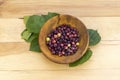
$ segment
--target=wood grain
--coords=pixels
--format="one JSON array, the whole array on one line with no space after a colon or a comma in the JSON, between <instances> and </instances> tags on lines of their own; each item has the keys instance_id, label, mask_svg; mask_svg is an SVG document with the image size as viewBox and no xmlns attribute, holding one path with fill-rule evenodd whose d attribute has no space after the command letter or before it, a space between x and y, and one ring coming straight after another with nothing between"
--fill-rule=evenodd
<instances>
[{"instance_id":1,"label":"wood grain","mask_svg":"<svg viewBox=\"0 0 120 80\"><path fill-rule=\"evenodd\" d=\"M102 40L120 40L120 26L119 28L120 24L120 17L78 17L85 25L88 29L94 29L98 30L98 31L101 35L102 36ZM25 29L25 26L22 19L13 19L7 18L9 19L0 19L0 42L23 42L25 41L21 39L21 34L20 36L21 32ZM109 35L111 36L108 36Z\"/></svg>"},{"instance_id":2,"label":"wood grain","mask_svg":"<svg viewBox=\"0 0 120 80\"><path fill-rule=\"evenodd\" d=\"M25 29L25 25L23 24L23 20L17 19L0 19L0 42L21 42L25 41L21 39L21 32Z\"/></svg>"},{"instance_id":3,"label":"wood grain","mask_svg":"<svg viewBox=\"0 0 120 80\"><path fill-rule=\"evenodd\" d=\"M119 28L120 22L120 17L80 17L78 18L84 22L88 29L89 28L97 29L99 33L100 33L102 37L102 41L97 46L91 47L92 51L93 51L93 55L90 60L83 64L76 67L71 68L66 65L57 64L49 60L40 53L33 52L29 51L29 44L24 42L25 41L21 39L20 35L21 31L25 28L23 23L21 19L0 19L0 79L5 80L24 80L28 79L30 80L37 79L35 80L43 79L47 80L50 78L54 80L56 79L60 80L64 80L64 78L69 79L74 79L78 80L81 79L85 80L87 79L91 80L95 80L99 78L101 80L101 79L106 80L106 79L113 80L118 80L120 79L119 74L120 76L120 65L119 61L120 61L119 55L120 51L120 36L119 31L120 33L120 26ZM57 78L59 77L59 74L61 74L61 78Z\"/></svg>"},{"instance_id":4,"label":"wood grain","mask_svg":"<svg viewBox=\"0 0 120 80\"><path fill-rule=\"evenodd\" d=\"M29 51L29 45L28 45L25 43L9 43L9 46L8 43L0 43L0 54L3 53L5 54L3 55L1 55L0 60L0 71L5 70L24 70L22 71L27 70L44 70L42 71L47 70L52 70L50 71L58 70L62 70L64 71L66 69L71 70L75 69L76 70L81 69L85 70L84 69L88 70L91 69L100 69L98 70L104 69L102 70L109 69L120 69L119 57L120 49L119 51L120 47L120 41L101 41L99 45L92 47L91 48L93 52L93 55L89 61L83 64L76 67L71 68L67 65L57 64L47 59L43 54ZM6 48L7 49L3 49L2 46L5 46ZM15 47L11 47L11 46L15 46L16 44L16 49ZM21 47L21 45L23 46L25 47ZM7 48L6 46L7 44Z\"/></svg>"},{"instance_id":5,"label":"wood grain","mask_svg":"<svg viewBox=\"0 0 120 80\"><path fill-rule=\"evenodd\" d=\"M28 43L14 42L1 42L0 45L0 56L9 55L14 54L18 54L23 53L29 50L29 44Z\"/></svg>"},{"instance_id":6,"label":"wood grain","mask_svg":"<svg viewBox=\"0 0 120 80\"><path fill-rule=\"evenodd\" d=\"M75 1L71 0L26 0L28 1L22 0L0 0L0 17L3 18L16 18L14 17L19 18L25 16L23 15L39 14L44 14L48 12L55 12L67 14L70 14L74 16L85 16L83 17L88 16L120 16L120 0L73 0Z\"/></svg>"},{"instance_id":7,"label":"wood grain","mask_svg":"<svg viewBox=\"0 0 120 80\"><path fill-rule=\"evenodd\" d=\"M92 69L94 70L72 70L56 71L1 71L0 74L1 79L8 80L8 79L11 80L9 79L14 80L28 80L26 79L33 80L41 80L39 79L50 80L50 79L57 80L71 79L75 79L78 80L80 79L85 80L89 80L87 79L92 80L96 80L96 79L98 80L98 78L100 78L99 80L102 80L100 79L104 80L106 79L113 80L119 80L120 70L116 69L117 70L110 70L112 69L108 70L110 69L102 70L96 70ZM7 78L6 76L7 74ZM110 77L111 75L111 79ZM96 75L93 75L94 74Z\"/></svg>"},{"instance_id":8,"label":"wood grain","mask_svg":"<svg viewBox=\"0 0 120 80\"><path fill-rule=\"evenodd\" d=\"M67 79L72 80L70 79L81 80L107 80L105 79L114 80L120 80L120 49L120 0L68 0L0 0L0 80L42 80L40 79L49 80L62 80ZM90 59L90 60L83 64L76 67L68 67L68 65L63 65L54 63L47 59L43 54L29 51L29 44L22 40L20 34L25 28L25 26L23 23L22 19L17 18L21 18L25 15L40 14L48 14L46 13L50 11L51 12L56 12L64 14L69 14L79 18L86 26L88 28L97 29L100 34L101 34L102 40L97 46L91 47L92 51L93 51L93 55Z\"/></svg>"},{"instance_id":9,"label":"wood grain","mask_svg":"<svg viewBox=\"0 0 120 80\"><path fill-rule=\"evenodd\" d=\"M0 19L0 79L5 80L24 80L28 79L30 80L37 79L35 80L43 79L47 80L50 78L54 80L56 79L60 80L64 80L64 78L69 79L74 79L78 80L80 79L87 80L85 79L94 80L99 79L99 80L103 79L104 80L108 79L111 80L118 80L120 79L119 74L120 76L120 62L119 64L120 58L119 59L120 53L119 55L120 51L120 26L119 28L120 22L120 17L77 17L88 27L86 28L90 28L97 29L99 33L100 33L102 37L102 41L97 46L91 47L92 51L93 51L93 55L90 60L83 64L72 68L67 65L55 64L57 63L52 62L46 58L43 54L29 51L29 44L22 40L20 36L21 31L24 30L25 27L21 19ZM57 74L61 74L61 78L57 78L60 76Z\"/></svg>"}]
</instances>

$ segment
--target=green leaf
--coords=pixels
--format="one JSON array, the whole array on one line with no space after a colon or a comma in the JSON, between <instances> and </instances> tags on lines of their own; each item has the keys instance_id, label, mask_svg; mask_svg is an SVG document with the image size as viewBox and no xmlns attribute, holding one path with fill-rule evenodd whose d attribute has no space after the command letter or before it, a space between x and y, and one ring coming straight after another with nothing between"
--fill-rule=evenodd
<instances>
[{"instance_id":1,"label":"green leaf","mask_svg":"<svg viewBox=\"0 0 120 80\"><path fill-rule=\"evenodd\" d=\"M89 60L92 55L92 52L89 48L84 55L78 60L74 62L69 64L70 67L72 67L76 66L80 64L82 64L87 61Z\"/></svg>"},{"instance_id":2,"label":"green leaf","mask_svg":"<svg viewBox=\"0 0 120 80\"><path fill-rule=\"evenodd\" d=\"M39 35L34 33L30 33L26 28L21 34L22 39L23 39L27 42L31 42L33 39L38 38Z\"/></svg>"},{"instance_id":3,"label":"green leaf","mask_svg":"<svg viewBox=\"0 0 120 80\"><path fill-rule=\"evenodd\" d=\"M38 38L39 35L34 33L32 33L32 34L27 41L28 42L32 42L33 39Z\"/></svg>"},{"instance_id":4,"label":"green leaf","mask_svg":"<svg viewBox=\"0 0 120 80\"><path fill-rule=\"evenodd\" d=\"M30 51L41 52L38 41L38 38L36 38L33 40L32 41L30 45L30 50L29 48Z\"/></svg>"},{"instance_id":5,"label":"green leaf","mask_svg":"<svg viewBox=\"0 0 120 80\"><path fill-rule=\"evenodd\" d=\"M60 15L58 13L48 12L48 17L49 19L57 15Z\"/></svg>"},{"instance_id":6,"label":"green leaf","mask_svg":"<svg viewBox=\"0 0 120 80\"><path fill-rule=\"evenodd\" d=\"M27 40L28 40L32 33L28 32L26 28L21 34L22 38L22 39Z\"/></svg>"},{"instance_id":7,"label":"green leaf","mask_svg":"<svg viewBox=\"0 0 120 80\"><path fill-rule=\"evenodd\" d=\"M24 24L26 24L29 18L29 16L24 16Z\"/></svg>"},{"instance_id":8,"label":"green leaf","mask_svg":"<svg viewBox=\"0 0 120 80\"><path fill-rule=\"evenodd\" d=\"M89 37L89 46L93 46L99 43L101 39L101 37L97 31L98 30L88 29Z\"/></svg>"},{"instance_id":9,"label":"green leaf","mask_svg":"<svg viewBox=\"0 0 120 80\"><path fill-rule=\"evenodd\" d=\"M21 37L26 41L31 43L30 47L30 51L42 52L41 51L39 47L38 39L39 35L39 32L41 28L47 20L57 15L60 15L56 13L52 13L50 12L46 15L40 15L42 16L36 15L28 16L24 16L24 24L26 25L26 29L21 33Z\"/></svg>"},{"instance_id":10,"label":"green leaf","mask_svg":"<svg viewBox=\"0 0 120 80\"><path fill-rule=\"evenodd\" d=\"M41 21L41 16L35 15L31 16L30 16L26 24L26 27L29 32L34 33L39 33L40 28L40 24L42 24Z\"/></svg>"},{"instance_id":11,"label":"green leaf","mask_svg":"<svg viewBox=\"0 0 120 80\"><path fill-rule=\"evenodd\" d=\"M39 33L39 32L41 28L47 20L59 14L55 13L50 13L49 11L48 15L40 15L42 16L36 15L30 16L26 24L26 27L29 32L34 33Z\"/></svg>"}]
</instances>

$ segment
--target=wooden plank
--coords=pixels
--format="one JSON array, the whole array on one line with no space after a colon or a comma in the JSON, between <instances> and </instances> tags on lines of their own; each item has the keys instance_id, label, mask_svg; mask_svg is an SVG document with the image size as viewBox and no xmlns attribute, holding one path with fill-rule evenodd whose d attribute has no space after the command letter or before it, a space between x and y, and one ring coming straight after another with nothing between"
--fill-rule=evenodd
<instances>
[{"instance_id":1,"label":"wooden plank","mask_svg":"<svg viewBox=\"0 0 120 80\"><path fill-rule=\"evenodd\" d=\"M3 43L4 42L0 43L0 56L9 55L13 54L11 55L16 54L18 54L26 52L27 53L26 51L30 50L29 49L29 44L28 43L16 42L11 43L9 42L5 42Z\"/></svg>"},{"instance_id":2,"label":"wooden plank","mask_svg":"<svg viewBox=\"0 0 120 80\"><path fill-rule=\"evenodd\" d=\"M45 70L41 71L0 71L0 78L3 80L42 80L40 79L44 80L42 79L47 80L63 80L67 79L70 80L68 79L74 80L72 79L78 80L82 79L83 80L107 80L105 79L114 80L120 80L119 74L120 76L120 70L116 69L117 70L108 69L98 70L94 69L96 70L92 69L94 70L70 70L54 71L43 71Z\"/></svg>"},{"instance_id":3,"label":"wooden plank","mask_svg":"<svg viewBox=\"0 0 120 80\"><path fill-rule=\"evenodd\" d=\"M102 40L120 40L120 17L78 17L79 19L83 21L83 22L89 30L90 29L97 29L101 36L102 36ZM23 20L19 19L0 19L0 42L23 42L25 41L21 39L21 35L20 35L23 30L25 29L25 24L24 26Z\"/></svg>"},{"instance_id":4,"label":"wooden plank","mask_svg":"<svg viewBox=\"0 0 120 80\"><path fill-rule=\"evenodd\" d=\"M34 52L28 51L29 46L25 43L0 43L0 54L4 54L7 56L1 56L0 59L0 70L62 70L66 69L71 70L79 70L84 69L82 70L93 69L93 70L96 69L100 70L105 69L120 69L119 57L120 55L120 41L101 41L101 43L96 46L92 47L91 48L93 52L93 55L90 60L83 64L79 66L71 68L66 64L66 65L59 64L52 62L45 57L44 56L43 54ZM10 55L11 54L13 55Z\"/></svg>"},{"instance_id":5,"label":"wooden plank","mask_svg":"<svg viewBox=\"0 0 120 80\"><path fill-rule=\"evenodd\" d=\"M0 79L3 80L42 80L40 79L49 80L62 80L66 79L85 80L107 80L105 79L114 80L120 80L120 76L119 78L120 72L120 60L119 55L120 57L120 29L119 24L120 26L120 17L114 17L116 16L120 16L120 0L68 0L0 0L0 53ZM20 18L25 15L40 14L45 14L50 11L51 12L56 12L64 14L70 14L79 18L87 27L88 28L97 29L99 33L100 33L102 37L102 41L97 46L91 47L92 51L93 51L93 55L90 60L83 64L76 67L70 67L69 68L67 64L57 64L47 59L43 54L29 51L29 44L22 40L20 34L25 28L25 27L22 20L16 18ZM113 16L111 17L103 17L105 16ZM96 17L99 16L101 17Z\"/></svg>"},{"instance_id":6,"label":"wooden plank","mask_svg":"<svg viewBox=\"0 0 120 80\"><path fill-rule=\"evenodd\" d=\"M0 42L22 42L20 41L24 42L23 41L21 38L21 32L24 30L25 26L23 23L23 20L19 19L0 19Z\"/></svg>"},{"instance_id":7,"label":"wooden plank","mask_svg":"<svg viewBox=\"0 0 120 80\"><path fill-rule=\"evenodd\" d=\"M37 14L41 14L49 12L56 12L61 13L70 14L74 16L120 16L120 0L73 0L75 1L71 0L26 0L28 1L22 0L0 0L0 17L4 18L13 17L11 18L15 17L13 18L23 17L25 15Z\"/></svg>"}]
</instances>

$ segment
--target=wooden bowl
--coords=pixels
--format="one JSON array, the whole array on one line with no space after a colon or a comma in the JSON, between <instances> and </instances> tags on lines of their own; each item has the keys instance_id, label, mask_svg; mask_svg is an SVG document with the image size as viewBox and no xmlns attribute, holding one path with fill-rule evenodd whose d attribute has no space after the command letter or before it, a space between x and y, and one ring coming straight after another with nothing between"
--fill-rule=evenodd
<instances>
[{"instance_id":1,"label":"wooden bowl","mask_svg":"<svg viewBox=\"0 0 120 80\"><path fill-rule=\"evenodd\" d=\"M45 56L49 59L57 63L71 63L81 58L87 49L88 47L89 39L87 30L85 26L81 21L74 17L69 15L60 15L56 16L48 20L41 29L39 36L39 44L42 51ZM81 38L79 44L80 42L79 48L75 54L68 56L63 56L59 57L58 55L52 55L51 51L49 50L47 45L46 44L46 38L49 33L53 30L60 25L61 25L64 24L68 24L72 26L70 27L74 27L78 30L81 37L79 38Z\"/></svg>"}]
</instances>

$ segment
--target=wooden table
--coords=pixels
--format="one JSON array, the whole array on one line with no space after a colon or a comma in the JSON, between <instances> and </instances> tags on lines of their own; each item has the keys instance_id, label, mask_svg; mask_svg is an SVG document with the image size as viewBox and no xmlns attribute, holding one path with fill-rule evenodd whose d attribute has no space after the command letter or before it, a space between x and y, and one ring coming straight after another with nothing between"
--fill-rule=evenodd
<instances>
[{"instance_id":1,"label":"wooden table","mask_svg":"<svg viewBox=\"0 0 120 80\"><path fill-rule=\"evenodd\" d=\"M98 80L120 80L120 16L120 0L67 0L0 0L0 80L66 80ZM29 44L25 42L25 41L21 39L20 33L24 30L25 26L22 19L18 19L21 18L25 15L40 14L45 14L48 12L57 12L63 14L70 14L79 18L87 27L88 28L97 29L99 33L100 33L102 38L101 42L97 46L91 47L92 51L93 51L93 55L90 60L83 64L76 67L68 67L68 65L57 64L50 61L40 53L37 53L29 51Z\"/></svg>"}]
</instances>

